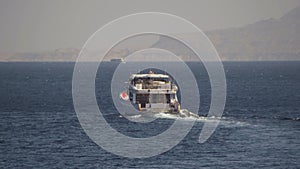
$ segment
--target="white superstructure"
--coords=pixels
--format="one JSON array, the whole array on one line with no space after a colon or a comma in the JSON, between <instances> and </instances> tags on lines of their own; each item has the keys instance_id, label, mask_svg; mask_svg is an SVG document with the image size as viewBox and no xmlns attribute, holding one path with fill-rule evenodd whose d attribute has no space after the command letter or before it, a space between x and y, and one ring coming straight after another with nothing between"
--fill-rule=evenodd
<instances>
[{"instance_id":1,"label":"white superstructure","mask_svg":"<svg viewBox=\"0 0 300 169\"><path fill-rule=\"evenodd\" d=\"M176 113L180 112L180 105L177 98L177 92L178 88L168 75L160 74L155 74L150 70L149 74L132 74L129 80L129 88L128 95L129 93L129 98L132 103L138 110L142 111L161 112Z\"/></svg>"}]
</instances>

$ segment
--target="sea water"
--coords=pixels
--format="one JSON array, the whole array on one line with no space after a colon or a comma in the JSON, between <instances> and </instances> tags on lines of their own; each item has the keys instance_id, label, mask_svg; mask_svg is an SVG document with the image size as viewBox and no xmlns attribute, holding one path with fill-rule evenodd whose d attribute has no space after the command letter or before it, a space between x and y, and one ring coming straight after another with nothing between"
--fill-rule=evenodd
<instances>
[{"instance_id":1,"label":"sea water","mask_svg":"<svg viewBox=\"0 0 300 169\"><path fill-rule=\"evenodd\" d=\"M224 112L217 129L205 143L199 145L198 138L204 122L215 119L204 119L196 121L194 126L187 136L176 146L169 151L154 157L138 159L132 159L118 156L106 151L93 142L86 134L79 123L73 106L72 93L72 76L74 63L39 63L0 63L0 168L152 168L270 168L300 168L300 62L224 62L227 84L227 98ZM176 119L162 115L152 122L148 123L137 123L129 121L117 112L110 96L110 81L117 64L107 62L100 65L95 82L96 86L95 92L100 109L107 122L116 130L126 135L139 138L154 136L168 129ZM211 100L209 79L204 67L194 63L188 63L193 71L198 83L201 100L198 115L207 116ZM137 114L136 118L141 118Z\"/></svg>"}]
</instances>

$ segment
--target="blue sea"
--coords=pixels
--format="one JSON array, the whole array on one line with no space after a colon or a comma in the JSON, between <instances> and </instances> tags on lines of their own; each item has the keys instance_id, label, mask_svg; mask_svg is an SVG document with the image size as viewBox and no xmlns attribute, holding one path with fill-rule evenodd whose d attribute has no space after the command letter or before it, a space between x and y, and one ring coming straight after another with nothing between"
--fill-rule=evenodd
<instances>
[{"instance_id":1,"label":"blue sea","mask_svg":"<svg viewBox=\"0 0 300 169\"><path fill-rule=\"evenodd\" d=\"M204 123L197 120L191 131L177 146L162 154L148 158L135 159L118 156L104 150L90 139L82 128L78 120L73 106L72 93L72 76L75 63L45 63L41 62L31 63L8 63L0 63L0 168L152 168L288 168L300 168L300 62L224 62L227 84L227 97L225 109L218 128L207 141L202 144L198 143L198 137ZM118 63L105 62L100 65L95 82L97 100L108 123L119 132L132 137L147 137L159 134L168 128L175 120L167 118L158 119L150 123L140 124L131 122L121 116L116 110L110 96L110 81ZM210 93L211 89L207 73L202 64L188 63L198 82L201 100L198 114L204 116L208 113L211 98Z\"/></svg>"}]
</instances>

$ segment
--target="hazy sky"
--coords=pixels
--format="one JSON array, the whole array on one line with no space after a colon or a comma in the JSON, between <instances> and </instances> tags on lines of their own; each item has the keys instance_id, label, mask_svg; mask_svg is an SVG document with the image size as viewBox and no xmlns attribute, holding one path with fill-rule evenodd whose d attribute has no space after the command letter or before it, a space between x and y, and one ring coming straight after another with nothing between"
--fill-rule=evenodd
<instances>
[{"instance_id":1,"label":"hazy sky","mask_svg":"<svg viewBox=\"0 0 300 169\"><path fill-rule=\"evenodd\" d=\"M90 35L106 23L121 16L133 13L150 11L171 13L187 19L203 30L221 29L231 27L237 27L252 23L261 20L271 18L279 18L290 10L300 5L300 0L201 0L180 1L170 0L122 0L118 1L112 0L50 0L0 0L0 21L1 25L0 34L0 52L28 52L49 51L61 48L81 48Z\"/></svg>"}]
</instances>

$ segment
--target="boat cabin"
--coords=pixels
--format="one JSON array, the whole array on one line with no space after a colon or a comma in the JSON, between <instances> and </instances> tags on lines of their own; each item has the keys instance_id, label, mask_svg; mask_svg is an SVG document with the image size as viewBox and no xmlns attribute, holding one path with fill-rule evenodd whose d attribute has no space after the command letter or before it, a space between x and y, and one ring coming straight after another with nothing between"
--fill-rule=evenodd
<instances>
[{"instance_id":1,"label":"boat cabin","mask_svg":"<svg viewBox=\"0 0 300 169\"><path fill-rule=\"evenodd\" d=\"M129 98L132 103L137 109L141 111L164 112L176 111L176 112L180 111L180 106L176 96L178 88L172 81L168 75L160 74L154 74L152 71L148 74L134 74L130 76L129 83L130 83L129 88Z\"/></svg>"}]
</instances>

